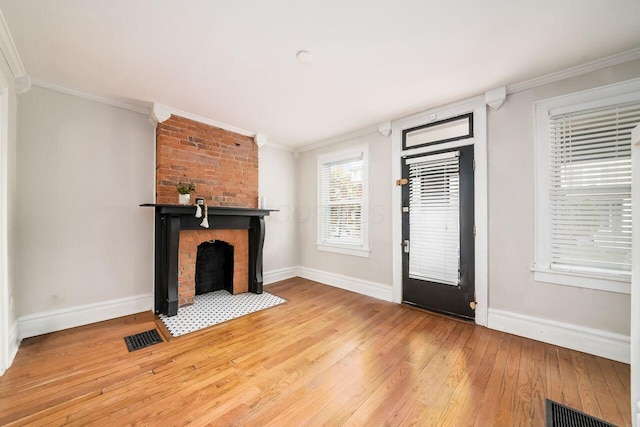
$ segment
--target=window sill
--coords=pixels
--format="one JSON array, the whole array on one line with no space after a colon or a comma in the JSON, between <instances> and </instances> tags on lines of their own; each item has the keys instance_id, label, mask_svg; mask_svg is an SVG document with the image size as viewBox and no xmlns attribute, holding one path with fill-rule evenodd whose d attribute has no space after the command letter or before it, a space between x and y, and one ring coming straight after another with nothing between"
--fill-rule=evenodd
<instances>
[{"instance_id":1,"label":"window sill","mask_svg":"<svg viewBox=\"0 0 640 427\"><path fill-rule=\"evenodd\" d=\"M357 247L352 247L345 245L335 245L324 243L323 244L317 243L316 246L319 251L331 252L336 253L347 255L369 258L371 250L367 248Z\"/></svg>"},{"instance_id":2,"label":"window sill","mask_svg":"<svg viewBox=\"0 0 640 427\"><path fill-rule=\"evenodd\" d=\"M549 283L582 288L599 290L624 294L631 294L631 289L630 280L622 277L618 278L614 277L608 278L604 278L601 276L581 273L554 271L552 270L534 267L529 268L534 272L534 281L540 282Z\"/></svg>"}]
</instances>

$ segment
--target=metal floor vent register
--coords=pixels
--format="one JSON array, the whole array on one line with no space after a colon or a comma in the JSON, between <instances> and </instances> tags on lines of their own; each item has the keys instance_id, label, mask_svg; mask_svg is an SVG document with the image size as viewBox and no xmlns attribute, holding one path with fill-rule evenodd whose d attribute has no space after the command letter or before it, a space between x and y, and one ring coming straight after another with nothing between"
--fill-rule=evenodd
<instances>
[{"instance_id":1,"label":"metal floor vent register","mask_svg":"<svg viewBox=\"0 0 640 427\"><path fill-rule=\"evenodd\" d=\"M131 352L137 350L156 344L163 342L163 340L156 329L151 330L132 335L130 336L124 337L125 342L130 353Z\"/></svg>"},{"instance_id":2,"label":"metal floor vent register","mask_svg":"<svg viewBox=\"0 0 640 427\"><path fill-rule=\"evenodd\" d=\"M546 399L546 427L616 427L616 426L571 408L548 399Z\"/></svg>"}]
</instances>

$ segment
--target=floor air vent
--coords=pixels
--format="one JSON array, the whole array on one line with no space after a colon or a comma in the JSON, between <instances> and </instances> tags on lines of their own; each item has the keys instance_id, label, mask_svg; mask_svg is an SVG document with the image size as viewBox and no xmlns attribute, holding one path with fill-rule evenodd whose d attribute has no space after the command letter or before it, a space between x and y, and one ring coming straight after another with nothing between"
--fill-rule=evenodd
<instances>
[{"instance_id":1,"label":"floor air vent","mask_svg":"<svg viewBox=\"0 0 640 427\"><path fill-rule=\"evenodd\" d=\"M125 337L124 338L126 344L129 352L137 350L156 344L163 342L163 341L156 329L151 330Z\"/></svg>"},{"instance_id":2,"label":"floor air vent","mask_svg":"<svg viewBox=\"0 0 640 427\"><path fill-rule=\"evenodd\" d=\"M616 427L615 425L608 423L556 402L546 399L546 427Z\"/></svg>"}]
</instances>

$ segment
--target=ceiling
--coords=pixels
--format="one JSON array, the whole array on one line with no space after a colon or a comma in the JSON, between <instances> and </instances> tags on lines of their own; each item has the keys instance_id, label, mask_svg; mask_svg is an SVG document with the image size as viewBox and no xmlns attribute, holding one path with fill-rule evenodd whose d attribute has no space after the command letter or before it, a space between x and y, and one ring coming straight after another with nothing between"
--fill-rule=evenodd
<instances>
[{"instance_id":1,"label":"ceiling","mask_svg":"<svg viewBox=\"0 0 640 427\"><path fill-rule=\"evenodd\" d=\"M515 83L640 46L640 2L636 0L448 0L439 2L428 0L313 0L244 0L240 1L202 0L0 0L0 6L28 74L35 79L102 96L128 99L134 102L156 102L231 125L267 135L269 142L298 147L483 92L496 87ZM307 49L315 55L312 63L297 63L296 51Z\"/></svg>"}]
</instances>

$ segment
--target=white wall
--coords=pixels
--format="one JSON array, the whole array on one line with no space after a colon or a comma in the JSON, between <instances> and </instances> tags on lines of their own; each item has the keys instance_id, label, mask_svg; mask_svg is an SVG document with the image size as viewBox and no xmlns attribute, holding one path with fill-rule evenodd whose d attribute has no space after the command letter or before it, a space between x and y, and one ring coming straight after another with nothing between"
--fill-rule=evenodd
<instances>
[{"instance_id":1,"label":"white wall","mask_svg":"<svg viewBox=\"0 0 640 427\"><path fill-rule=\"evenodd\" d=\"M489 308L629 336L630 295L536 282L530 269L534 262L534 169L533 146L533 102L540 100L633 78L640 76L640 61L635 61L510 95L504 105L497 111L489 111L488 120L489 212Z\"/></svg>"},{"instance_id":2,"label":"white wall","mask_svg":"<svg viewBox=\"0 0 640 427\"><path fill-rule=\"evenodd\" d=\"M362 284L367 287L383 287L382 291L391 300L392 276L391 211L391 140L374 131L367 135L350 138L330 145L300 153L298 160L297 219L298 223L300 267L369 282ZM325 153L363 144L369 144L369 170L370 200L369 204L370 234L370 257L366 258L321 251L316 249L318 211L317 196L317 156ZM369 289L368 293L374 296L379 289ZM334 276L328 281L343 279Z\"/></svg>"},{"instance_id":3,"label":"white wall","mask_svg":"<svg viewBox=\"0 0 640 427\"><path fill-rule=\"evenodd\" d=\"M259 149L259 193L261 197L266 197L267 208L279 210L279 212L273 212L265 218L266 232L263 256L264 263L263 270L266 276L264 280L270 279L269 275L284 269L292 269L298 265L297 246L297 236L294 215L296 203L296 187L295 160L293 152L271 147L267 145Z\"/></svg>"},{"instance_id":4,"label":"white wall","mask_svg":"<svg viewBox=\"0 0 640 427\"><path fill-rule=\"evenodd\" d=\"M137 206L154 200L154 180L155 132L146 115L34 86L31 91L20 96L18 125L20 140L18 149L17 176L19 185L16 264L16 308L22 320L48 313L60 314L81 306L150 295L153 290L153 209ZM103 319L89 315L84 324ZM63 323L59 329L70 326Z\"/></svg>"}]
</instances>

